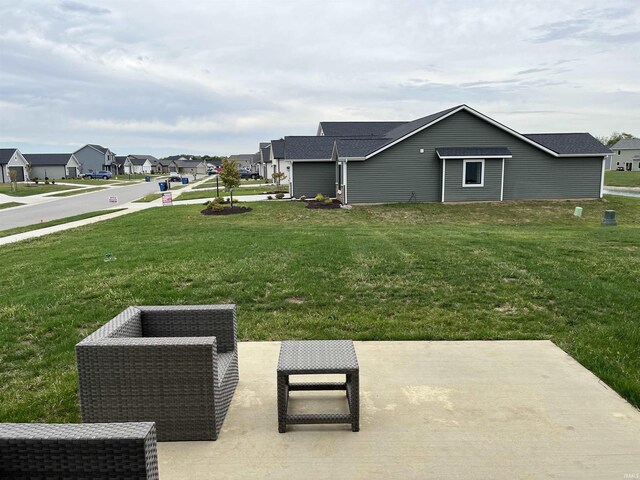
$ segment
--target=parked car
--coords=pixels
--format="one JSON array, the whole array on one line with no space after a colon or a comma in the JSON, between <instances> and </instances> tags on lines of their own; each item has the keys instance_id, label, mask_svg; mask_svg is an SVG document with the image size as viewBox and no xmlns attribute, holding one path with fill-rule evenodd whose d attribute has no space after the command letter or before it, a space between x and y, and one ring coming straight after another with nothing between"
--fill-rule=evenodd
<instances>
[{"instance_id":1,"label":"parked car","mask_svg":"<svg viewBox=\"0 0 640 480\"><path fill-rule=\"evenodd\" d=\"M241 178L244 179L257 179L259 175L258 174L257 172L253 172L248 169L244 168L240 168L239 170Z\"/></svg>"},{"instance_id":2,"label":"parked car","mask_svg":"<svg viewBox=\"0 0 640 480\"><path fill-rule=\"evenodd\" d=\"M624 171L624 167L620 166L618 166L616 170L619 171Z\"/></svg>"},{"instance_id":3,"label":"parked car","mask_svg":"<svg viewBox=\"0 0 640 480\"><path fill-rule=\"evenodd\" d=\"M95 171L97 172L92 172L84 174L82 178L89 179L87 178L94 179L100 179L98 178L106 179L110 179L112 176L111 172L107 171Z\"/></svg>"},{"instance_id":4,"label":"parked car","mask_svg":"<svg viewBox=\"0 0 640 480\"><path fill-rule=\"evenodd\" d=\"M169 175L169 181L172 182L181 182L182 178L180 174L177 172L170 172Z\"/></svg>"}]
</instances>

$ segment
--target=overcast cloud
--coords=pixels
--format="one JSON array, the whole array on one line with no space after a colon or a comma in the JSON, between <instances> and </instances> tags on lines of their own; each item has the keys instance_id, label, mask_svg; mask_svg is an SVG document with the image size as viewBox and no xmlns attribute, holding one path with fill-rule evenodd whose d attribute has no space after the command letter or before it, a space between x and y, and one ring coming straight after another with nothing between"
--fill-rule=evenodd
<instances>
[{"instance_id":1,"label":"overcast cloud","mask_svg":"<svg viewBox=\"0 0 640 480\"><path fill-rule=\"evenodd\" d=\"M258 142L290 135L314 135L320 120L408 120L464 103L521 132L587 131L600 136L616 130L640 134L640 1L627 1L430 1L410 0L382 1L351 0L221 1L201 0L175 1L6 1L0 7L0 147L19 147L23 153L72 151L87 143L103 144L120 154L147 153L159 156L183 152L217 154L256 152Z\"/></svg>"}]
</instances>

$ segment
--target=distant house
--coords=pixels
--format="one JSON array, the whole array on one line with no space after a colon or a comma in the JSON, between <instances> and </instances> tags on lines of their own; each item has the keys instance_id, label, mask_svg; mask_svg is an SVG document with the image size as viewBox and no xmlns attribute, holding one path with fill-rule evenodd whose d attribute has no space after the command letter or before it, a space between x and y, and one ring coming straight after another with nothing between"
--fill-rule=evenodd
<instances>
[{"instance_id":1,"label":"distant house","mask_svg":"<svg viewBox=\"0 0 640 480\"><path fill-rule=\"evenodd\" d=\"M47 178L52 179L75 178L82 173L80 164L74 154L70 153L56 153L50 154L45 153L41 154L25 154L24 156L31 166L30 177L35 178L43 179Z\"/></svg>"},{"instance_id":2,"label":"distant house","mask_svg":"<svg viewBox=\"0 0 640 480\"><path fill-rule=\"evenodd\" d=\"M118 173L115 159L116 155L107 148L94 144L88 144L73 153L82 166L82 173L89 173L104 170L110 171L114 174Z\"/></svg>"},{"instance_id":3,"label":"distant house","mask_svg":"<svg viewBox=\"0 0 640 480\"><path fill-rule=\"evenodd\" d=\"M160 159L156 162L155 169L155 173L163 173L176 172L178 171L178 167L175 161L171 159L167 158L162 158L164 159Z\"/></svg>"},{"instance_id":4,"label":"distant house","mask_svg":"<svg viewBox=\"0 0 640 480\"><path fill-rule=\"evenodd\" d=\"M206 163L200 160L179 160L181 159L175 161L178 173L205 175L207 171Z\"/></svg>"},{"instance_id":5,"label":"distant house","mask_svg":"<svg viewBox=\"0 0 640 480\"><path fill-rule=\"evenodd\" d=\"M272 173L284 173L284 177L280 182L284 184L289 183L290 179L291 162L287 161L285 157L285 142L283 138L279 140L272 140L270 146L270 156Z\"/></svg>"},{"instance_id":6,"label":"distant house","mask_svg":"<svg viewBox=\"0 0 640 480\"><path fill-rule=\"evenodd\" d=\"M229 160L236 161L238 168L244 168L251 169L252 165L254 161L254 154L237 154L229 156Z\"/></svg>"},{"instance_id":7,"label":"distant house","mask_svg":"<svg viewBox=\"0 0 640 480\"><path fill-rule=\"evenodd\" d=\"M127 162L128 162L125 166L125 171L127 168L127 164L129 171L125 173L128 173L142 174L147 173L155 173L156 168L159 160L155 157L150 155L127 155Z\"/></svg>"},{"instance_id":8,"label":"distant house","mask_svg":"<svg viewBox=\"0 0 640 480\"><path fill-rule=\"evenodd\" d=\"M346 204L359 204L405 202L460 202L513 200L599 198L603 192L605 157L612 152L588 133L563 133L521 134L466 105L460 105L408 122L353 122L357 125L338 125L345 122L321 122L317 137L285 137L285 159L291 162L292 190L293 196L322 194L334 196Z\"/></svg>"},{"instance_id":9,"label":"distant house","mask_svg":"<svg viewBox=\"0 0 640 480\"><path fill-rule=\"evenodd\" d=\"M618 167L622 167L626 171L640 171L640 139L633 137L635 138L622 139L609 148L612 150L611 170L617 170Z\"/></svg>"},{"instance_id":10,"label":"distant house","mask_svg":"<svg viewBox=\"0 0 640 480\"><path fill-rule=\"evenodd\" d=\"M127 173L125 164L127 163L127 156L115 156L115 160L113 164L112 163L112 168L111 170L113 174L120 175Z\"/></svg>"},{"instance_id":11,"label":"distant house","mask_svg":"<svg viewBox=\"0 0 640 480\"><path fill-rule=\"evenodd\" d=\"M30 177L29 172L29 163L18 149L0 149L0 182L4 183L8 183L11 181L10 176L10 171L14 171L16 174L16 181L19 182L29 180Z\"/></svg>"}]
</instances>

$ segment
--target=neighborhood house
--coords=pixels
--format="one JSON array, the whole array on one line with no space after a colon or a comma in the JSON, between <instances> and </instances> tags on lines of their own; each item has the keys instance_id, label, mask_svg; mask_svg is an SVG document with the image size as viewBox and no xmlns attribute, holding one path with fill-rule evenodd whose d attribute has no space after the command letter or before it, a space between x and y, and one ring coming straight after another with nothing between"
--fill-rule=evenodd
<instances>
[{"instance_id":1,"label":"neighborhood house","mask_svg":"<svg viewBox=\"0 0 640 480\"><path fill-rule=\"evenodd\" d=\"M346 204L360 204L402 202L454 202L553 199L602 198L604 179L605 157L612 152L588 133L559 133L521 134L466 105L460 105L410 122L320 122L316 136L287 136L284 140L284 159L290 167L290 190L295 197L315 195L321 193L337 198Z\"/></svg>"},{"instance_id":2,"label":"neighborhood house","mask_svg":"<svg viewBox=\"0 0 640 480\"><path fill-rule=\"evenodd\" d=\"M615 170L622 169L625 171L640 171L640 139L636 138L631 138L627 139L622 139L612 146L610 148L612 151L611 169Z\"/></svg>"},{"instance_id":3,"label":"neighborhood house","mask_svg":"<svg viewBox=\"0 0 640 480\"><path fill-rule=\"evenodd\" d=\"M18 149L0 149L0 181L3 183L7 183L11 182L10 172L14 171L16 176L15 178L17 182L24 181L29 179L29 165L26 159Z\"/></svg>"},{"instance_id":4,"label":"neighborhood house","mask_svg":"<svg viewBox=\"0 0 640 480\"><path fill-rule=\"evenodd\" d=\"M47 178L52 179L75 178L81 173L81 166L74 154L68 153L56 153L52 154L25 154L24 156L31 166L30 179L43 179Z\"/></svg>"}]
</instances>

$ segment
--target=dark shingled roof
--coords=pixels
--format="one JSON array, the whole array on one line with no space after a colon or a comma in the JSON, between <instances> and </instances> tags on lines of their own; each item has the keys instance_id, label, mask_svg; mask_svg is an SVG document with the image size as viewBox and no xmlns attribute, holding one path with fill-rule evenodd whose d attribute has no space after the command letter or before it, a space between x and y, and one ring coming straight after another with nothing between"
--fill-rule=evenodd
<instances>
[{"instance_id":1,"label":"dark shingled roof","mask_svg":"<svg viewBox=\"0 0 640 480\"><path fill-rule=\"evenodd\" d=\"M347 139L340 138L336 140L338 156L341 158L350 157L363 157L368 153L374 151L381 146L387 143L389 139L383 138L375 138L371 139L367 138Z\"/></svg>"},{"instance_id":2,"label":"dark shingled roof","mask_svg":"<svg viewBox=\"0 0 640 480\"><path fill-rule=\"evenodd\" d=\"M409 122L401 121L348 121L344 122L319 122L324 136L358 137L362 136L379 137L383 137L388 132Z\"/></svg>"},{"instance_id":3,"label":"dark shingled roof","mask_svg":"<svg viewBox=\"0 0 640 480\"><path fill-rule=\"evenodd\" d=\"M174 160L177 166L182 167L196 167L201 164L205 163L201 160Z\"/></svg>"},{"instance_id":4,"label":"dark shingled roof","mask_svg":"<svg viewBox=\"0 0 640 480\"><path fill-rule=\"evenodd\" d=\"M0 149L0 164L7 164L17 149L13 148L9 148L11 149Z\"/></svg>"},{"instance_id":5,"label":"dark shingled roof","mask_svg":"<svg viewBox=\"0 0 640 480\"><path fill-rule=\"evenodd\" d=\"M90 146L94 148L104 154L105 153L106 153L108 149L100 145L94 144L87 144Z\"/></svg>"},{"instance_id":6,"label":"dark shingled roof","mask_svg":"<svg viewBox=\"0 0 640 480\"><path fill-rule=\"evenodd\" d=\"M611 154L611 150L588 133L550 133L546 134L524 134L525 137L561 155L598 154Z\"/></svg>"},{"instance_id":7,"label":"dark shingled roof","mask_svg":"<svg viewBox=\"0 0 640 480\"><path fill-rule=\"evenodd\" d=\"M273 151L273 154L274 158L279 159L283 159L285 155L285 141L281 139L279 140L272 140L271 143L271 147Z\"/></svg>"},{"instance_id":8,"label":"dark shingled roof","mask_svg":"<svg viewBox=\"0 0 640 480\"><path fill-rule=\"evenodd\" d=\"M270 144L265 145L267 146L261 147L261 158L263 163L271 163L270 156L270 148L271 150Z\"/></svg>"},{"instance_id":9,"label":"dark shingled roof","mask_svg":"<svg viewBox=\"0 0 640 480\"><path fill-rule=\"evenodd\" d=\"M630 138L628 139L622 139L609 148L613 150L622 149L640 149L640 138Z\"/></svg>"},{"instance_id":10,"label":"dark shingled roof","mask_svg":"<svg viewBox=\"0 0 640 480\"><path fill-rule=\"evenodd\" d=\"M25 159L29 161L30 164L39 166L50 165L59 165L63 166L68 163L72 154L70 153L55 153L51 154L24 154Z\"/></svg>"},{"instance_id":11,"label":"dark shingled roof","mask_svg":"<svg viewBox=\"0 0 640 480\"><path fill-rule=\"evenodd\" d=\"M436 148L436 152L440 158L445 157L466 157L464 156L473 157L509 157L513 155L507 147L501 146L503 147L440 147Z\"/></svg>"},{"instance_id":12,"label":"dark shingled roof","mask_svg":"<svg viewBox=\"0 0 640 480\"><path fill-rule=\"evenodd\" d=\"M318 160L322 159L331 160L332 156L334 143L338 137L318 136L287 136L285 139L285 159L290 160Z\"/></svg>"}]
</instances>

